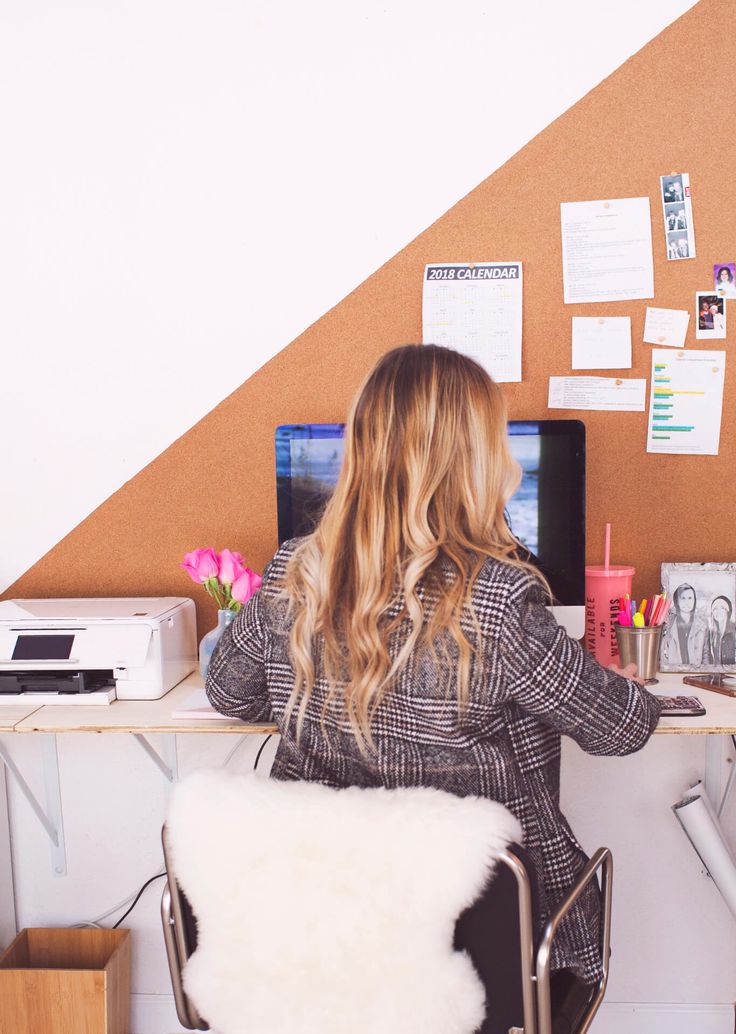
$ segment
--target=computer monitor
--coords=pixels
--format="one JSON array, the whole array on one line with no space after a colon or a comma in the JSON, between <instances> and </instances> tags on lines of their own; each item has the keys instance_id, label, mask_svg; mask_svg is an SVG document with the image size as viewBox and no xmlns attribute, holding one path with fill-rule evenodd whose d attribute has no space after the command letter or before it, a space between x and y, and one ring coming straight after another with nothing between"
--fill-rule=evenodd
<instances>
[{"instance_id":1,"label":"computer monitor","mask_svg":"<svg viewBox=\"0 0 736 1034\"><path fill-rule=\"evenodd\" d=\"M585 530L585 425L579 421L561 420L509 421L508 429L511 451L520 464L523 474L519 488L507 505L507 519L514 534L529 552L550 583L555 598L554 615L573 637L580 639L584 633ZM343 456L344 424L294 424L277 427L275 435L279 542L308 533L314 528L337 480Z\"/></svg>"}]
</instances>

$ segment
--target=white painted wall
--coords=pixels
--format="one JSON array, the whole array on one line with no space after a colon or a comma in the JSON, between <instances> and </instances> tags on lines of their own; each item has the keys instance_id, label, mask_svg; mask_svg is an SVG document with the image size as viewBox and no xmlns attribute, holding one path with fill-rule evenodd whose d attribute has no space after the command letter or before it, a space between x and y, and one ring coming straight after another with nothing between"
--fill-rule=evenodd
<instances>
[{"instance_id":1,"label":"white painted wall","mask_svg":"<svg viewBox=\"0 0 736 1034\"><path fill-rule=\"evenodd\" d=\"M11 942L16 932L16 922L14 892L12 874L12 853L11 849L5 769L4 765L0 764L0 953Z\"/></svg>"},{"instance_id":2,"label":"white painted wall","mask_svg":"<svg viewBox=\"0 0 736 1034\"><path fill-rule=\"evenodd\" d=\"M4 454L0 587L9 584L87 514L287 343L686 8L690 0L619 0L616 10L586 2L529 0L524 4L404 0L388 5L317 0L312 4L175 0L76 2L0 0L0 337L3 359L0 399ZM703 766L703 741L674 737L655 741L642 755L622 760L589 759L569 745L563 774L565 808L587 849L609 842L617 865L613 976L598 1034L731 1034L736 954L734 928L675 823L669 807ZM14 785L9 790L19 925L66 923L94 917L138 887L160 864L158 837L168 785L130 737L68 735L59 740L69 876L53 879L46 838ZM150 889L128 922L134 930L134 1034L176 1031L158 923L159 886ZM181 770L222 761L235 742L221 737L178 738ZM34 737L4 737L32 785L43 790L39 742ZM256 744L248 742L230 763L246 768L252 763ZM283 302L283 263L298 273Z\"/></svg>"},{"instance_id":3,"label":"white painted wall","mask_svg":"<svg viewBox=\"0 0 736 1034\"><path fill-rule=\"evenodd\" d=\"M6 587L89 513L258 368L683 11L692 0L618 0L616 9L582 0L507 2L503 0L392 0L312 0L207 0L0 0L0 338L3 362L0 384L0 435L14 447L3 450L0 589Z\"/></svg>"}]
</instances>

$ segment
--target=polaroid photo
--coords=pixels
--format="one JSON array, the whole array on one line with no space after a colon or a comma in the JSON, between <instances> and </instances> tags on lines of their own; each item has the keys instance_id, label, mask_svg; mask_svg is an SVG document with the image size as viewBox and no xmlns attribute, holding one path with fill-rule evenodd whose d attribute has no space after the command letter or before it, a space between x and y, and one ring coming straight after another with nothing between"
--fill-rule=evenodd
<instances>
[{"instance_id":1,"label":"polaroid photo","mask_svg":"<svg viewBox=\"0 0 736 1034\"><path fill-rule=\"evenodd\" d=\"M667 247L667 261L696 258L696 256L689 174L681 173L660 177L663 216Z\"/></svg>"},{"instance_id":2,"label":"polaroid photo","mask_svg":"<svg viewBox=\"0 0 736 1034\"><path fill-rule=\"evenodd\" d=\"M724 339L726 335L726 308L725 299L712 292L695 292L695 314L696 338L705 340L716 339Z\"/></svg>"},{"instance_id":3,"label":"polaroid photo","mask_svg":"<svg viewBox=\"0 0 736 1034\"><path fill-rule=\"evenodd\" d=\"M714 290L720 297L727 298L736 298L736 264L732 263L719 263L713 266L714 272Z\"/></svg>"},{"instance_id":4,"label":"polaroid photo","mask_svg":"<svg viewBox=\"0 0 736 1034\"><path fill-rule=\"evenodd\" d=\"M672 604L663 629L660 657L660 671L701 672L736 672L736 563L663 563L661 570L662 586Z\"/></svg>"},{"instance_id":5,"label":"polaroid photo","mask_svg":"<svg viewBox=\"0 0 736 1034\"><path fill-rule=\"evenodd\" d=\"M686 259L691 257L689 247L688 234L685 232L677 232L667 233L667 242L668 260Z\"/></svg>"}]
</instances>

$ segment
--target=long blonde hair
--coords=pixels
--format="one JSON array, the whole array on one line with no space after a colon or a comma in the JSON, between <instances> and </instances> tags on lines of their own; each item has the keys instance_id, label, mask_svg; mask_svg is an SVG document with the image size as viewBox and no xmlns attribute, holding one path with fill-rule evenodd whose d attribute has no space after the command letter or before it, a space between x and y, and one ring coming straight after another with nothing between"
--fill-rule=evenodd
<instances>
[{"instance_id":1,"label":"long blonde hair","mask_svg":"<svg viewBox=\"0 0 736 1034\"><path fill-rule=\"evenodd\" d=\"M319 664L329 687L322 718L329 703L339 700L362 751L372 746L371 717L414 651L428 648L448 659L455 645L454 687L460 707L467 699L475 645L460 625L464 614L479 632L470 594L485 559L492 557L522 567L531 567L516 554L520 547L506 523L504 507L520 482L520 468L508 450L505 401L500 388L476 362L454 351L433 345L408 345L386 353L369 374L352 405L345 432L345 457L335 490L315 531L299 544L288 565L285 586L292 620L289 645L296 680L287 708L287 719L297 710L297 737L300 733ZM390 635L408 618L409 634L392 661L389 649ZM434 590L428 615L419 594L420 583ZM390 621L387 613L403 596L403 607Z\"/></svg>"}]
</instances>

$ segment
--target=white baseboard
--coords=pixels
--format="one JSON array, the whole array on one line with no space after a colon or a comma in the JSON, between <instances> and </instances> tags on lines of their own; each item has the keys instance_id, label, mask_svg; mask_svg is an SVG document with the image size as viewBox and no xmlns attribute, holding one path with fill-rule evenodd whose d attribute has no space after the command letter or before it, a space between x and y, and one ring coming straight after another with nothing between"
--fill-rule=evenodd
<instances>
[{"instance_id":1,"label":"white baseboard","mask_svg":"<svg viewBox=\"0 0 736 1034\"><path fill-rule=\"evenodd\" d=\"M646 1004L604 1002L591 1028L591 1034L734 1034L734 1005L719 1005L662 1003ZM185 1030L177 1021L173 995L133 994L131 998L131 1034L180 1034Z\"/></svg>"},{"instance_id":2,"label":"white baseboard","mask_svg":"<svg viewBox=\"0 0 736 1034\"><path fill-rule=\"evenodd\" d=\"M131 997L131 1017L130 1034L179 1034L186 1031L178 1022L173 995L139 994L133 993Z\"/></svg>"},{"instance_id":3,"label":"white baseboard","mask_svg":"<svg viewBox=\"0 0 736 1034\"><path fill-rule=\"evenodd\" d=\"M734 1005L722 1005L659 1003L648 1004L604 1002L591 1028L591 1034L734 1034Z\"/></svg>"}]
</instances>

